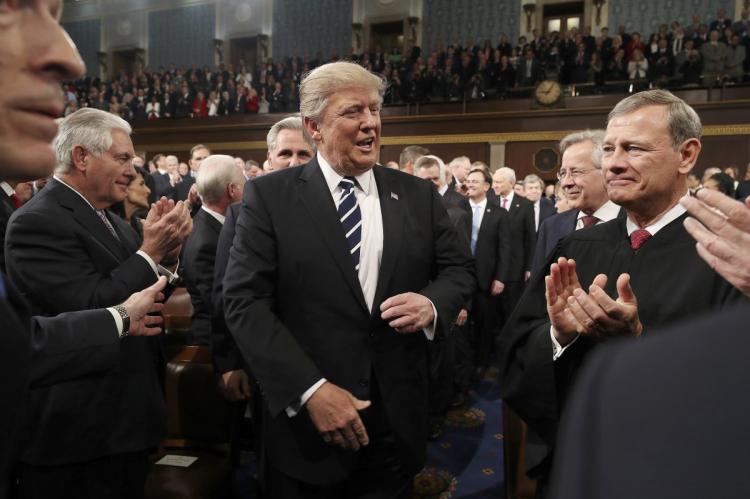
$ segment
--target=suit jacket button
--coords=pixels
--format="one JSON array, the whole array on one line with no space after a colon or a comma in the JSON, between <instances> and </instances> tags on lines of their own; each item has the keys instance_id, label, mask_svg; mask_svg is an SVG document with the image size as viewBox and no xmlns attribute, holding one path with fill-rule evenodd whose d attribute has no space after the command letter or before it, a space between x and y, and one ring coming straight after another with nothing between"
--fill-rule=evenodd
<instances>
[{"instance_id":1,"label":"suit jacket button","mask_svg":"<svg viewBox=\"0 0 750 499\"><path fill-rule=\"evenodd\" d=\"M359 382L360 387L364 388L368 388L369 386L369 381L366 379L361 379Z\"/></svg>"}]
</instances>

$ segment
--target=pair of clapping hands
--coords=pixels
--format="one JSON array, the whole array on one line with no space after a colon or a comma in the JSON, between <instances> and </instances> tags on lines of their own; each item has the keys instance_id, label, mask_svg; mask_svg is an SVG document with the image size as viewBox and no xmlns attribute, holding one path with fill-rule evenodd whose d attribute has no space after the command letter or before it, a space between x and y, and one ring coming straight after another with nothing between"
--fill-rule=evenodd
<instances>
[{"instance_id":1,"label":"pair of clapping hands","mask_svg":"<svg viewBox=\"0 0 750 499\"><path fill-rule=\"evenodd\" d=\"M188 206L185 202L181 201L176 203L172 200L163 197L152 205L143 223L143 242L140 249L150 256L158 264L162 264L166 267L176 263L183 243L192 230L192 220Z\"/></svg>"},{"instance_id":2,"label":"pair of clapping hands","mask_svg":"<svg viewBox=\"0 0 750 499\"><path fill-rule=\"evenodd\" d=\"M644 330L639 318L637 300L630 285L630 275L622 274L617 278L616 289L619 296L615 299L609 297L603 290L608 278L603 274L597 275L587 292L582 289L577 277L574 260L559 258L551 267L549 276L545 277L547 310L556 340L563 346L571 342L580 334L596 337L627 336L638 337ZM685 228L697 242L696 247L698 253L711 267L745 295L750 297L750 213L750 197L742 203L716 191L702 189L695 198L687 196L680 201L692 216L684 221Z\"/></svg>"}]
</instances>

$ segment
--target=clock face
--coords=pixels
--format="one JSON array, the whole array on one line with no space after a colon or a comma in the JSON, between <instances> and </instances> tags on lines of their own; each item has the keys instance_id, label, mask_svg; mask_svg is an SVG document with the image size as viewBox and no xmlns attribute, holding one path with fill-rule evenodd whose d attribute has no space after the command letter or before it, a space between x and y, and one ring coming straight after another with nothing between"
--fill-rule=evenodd
<instances>
[{"instance_id":1,"label":"clock face","mask_svg":"<svg viewBox=\"0 0 750 499\"><path fill-rule=\"evenodd\" d=\"M547 80L540 83L535 90L535 96L538 102L545 105L549 105L555 103L562 96L562 90L560 86L557 82Z\"/></svg>"}]
</instances>

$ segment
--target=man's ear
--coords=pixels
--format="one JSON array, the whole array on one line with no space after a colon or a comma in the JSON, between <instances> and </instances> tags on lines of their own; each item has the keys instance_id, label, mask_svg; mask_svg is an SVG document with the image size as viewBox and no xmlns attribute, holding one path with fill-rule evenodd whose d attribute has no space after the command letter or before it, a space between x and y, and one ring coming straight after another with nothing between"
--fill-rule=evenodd
<instances>
[{"instance_id":1,"label":"man's ear","mask_svg":"<svg viewBox=\"0 0 750 499\"><path fill-rule=\"evenodd\" d=\"M681 174L686 175L692 170L696 163L702 147L701 142L696 138L691 138L682 143L679 150L680 156L680 165L678 170Z\"/></svg>"},{"instance_id":2,"label":"man's ear","mask_svg":"<svg viewBox=\"0 0 750 499\"><path fill-rule=\"evenodd\" d=\"M91 156L87 150L81 145L75 145L71 151L72 163L73 168L81 171L85 171L87 169Z\"/></svg>"},{"instance_id":3,"label":"man's ear","mask_svg":"<svg viewBox=\"0 0 750 499\"><path fill-rule=\"evenodd\" d=\"M304 117L304 126L306 131L313 141L319 141L321 137L320 134L320 130L319 125L316 121L309 117Z\"/></svg>"}]
</instances>

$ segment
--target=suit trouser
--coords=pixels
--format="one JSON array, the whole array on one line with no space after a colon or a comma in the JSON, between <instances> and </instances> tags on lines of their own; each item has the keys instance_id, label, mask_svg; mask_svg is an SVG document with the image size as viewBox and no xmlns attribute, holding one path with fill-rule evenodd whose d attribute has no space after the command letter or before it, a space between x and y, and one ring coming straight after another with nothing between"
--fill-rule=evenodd
<instances>
[{"instance_id":1,"label":"suit trouser","mask_svg":"<svg viewBox=\"0 0 750 499\"><path fill-rule=\"evenodd\" d=\"M455 347L455 333L452 329L446 336L428 343L429 394L429 411L431 420L442 421L448 409L454 393Z\"/></svg>"},{"instance_id":2,"label":"suit trouser","mask_svg":"<svg viewBox=\"0 0 750 499\"><path fill-rule=\"evenodd\" d=\"M495 331L497 327L497 297L490 295L488 291L477 291L474 295L472 311L474 318L474 333L475 365L482 368L487 368L493 351L494 343Z\"/></svg>"},{"instance_id":3,"label":"suit trouser","mask_svg":"<svg viewBox=\"0 0 750 499\"><path fill-rule=\"evenodd\" d=\"M502 330L505 323L510 317L513 311L520 300L524 290L525 282L521 281L509 281L505 283L505 287L503 292L500 296L498 303L498 330Z\"/></svg>"},{"instance_id":4,"label":"suit trouser","mask_svg":"<svg viewBox=\"0 0 750 499\"><path fill-rule=\"evenodd\" d=\"M146 475L148 450L130 453L116 454L81 463L68 464L55 466L36 466L20 464L19 476L18 499L143 499Z\"/></svg>"}]
</instances>

